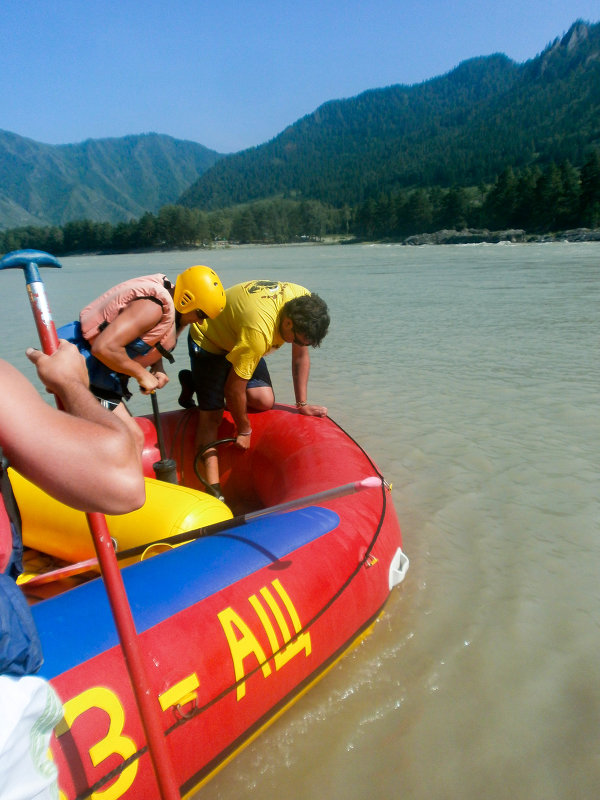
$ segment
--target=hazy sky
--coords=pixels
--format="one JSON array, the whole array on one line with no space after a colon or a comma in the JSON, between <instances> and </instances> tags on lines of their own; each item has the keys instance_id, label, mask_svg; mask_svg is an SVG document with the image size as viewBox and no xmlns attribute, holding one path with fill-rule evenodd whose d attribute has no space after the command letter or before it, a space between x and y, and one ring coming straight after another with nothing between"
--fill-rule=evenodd
<instances>
[{"instance_id":1,"label":"hazy sky","mask_svg":"<svg viewBox=\"0 0 600 800\"><path fill-rule=\"evenodd\" d=\"M579 18L592 22L600 21L600 0L361 0L251 0L2 0L0 15L0 128L44 143L57 144L151 132L191 140L223 153L262 144L328 100L354 96L365 90L396 84L415 84L447 72L466 59L501 52L520 63L534 57Z\"/></svg>"}]
</instances>

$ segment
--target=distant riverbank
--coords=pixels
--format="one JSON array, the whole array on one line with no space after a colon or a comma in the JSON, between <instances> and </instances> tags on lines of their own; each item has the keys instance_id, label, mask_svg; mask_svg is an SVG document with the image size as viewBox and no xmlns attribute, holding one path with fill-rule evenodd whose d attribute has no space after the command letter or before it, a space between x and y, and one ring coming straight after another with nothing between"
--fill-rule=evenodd
<instances>
[{"instance_id":1,"label":"distant riverbank","mask_svg":"<svg viewBox=\"0 0 600 800\"><path fill-rule=\"evenodd\" d=\"M295 246L373 244L396 244L410 246L428 245L496 243L512 243L516 244L529 243L582 242L600 242L600 229L579 228L570 230L540 234L529 233L520 229L511 229L496 231L469 228L460 230L445 229L430 233L412 235L403 239L382 239L376 240L346 237L342 235L329 235L319 239L274 244L258 243L251 245L232 242L218 242L217 247L279 246L284 247Z\"/></svg>"},{"instance_id":2,"label":"distant riverbank","mask_svg":"<svg viewBox=\"0 0 600 800\"><path fill-rule=\"evenodd\" d=\"M342 235L328 235L318 239L277 243L243 243L223 241L210 245L208 249L236 247L296 247L334 245L373 244L396 244L409 246L454 244L503 243L541 243L564 242L600 242L600 229L577 228L565 231L542 234L532 234L520 229L510 229L498 231L492 231L485 229L445 229L434 232L409 236L404 239L390 239L376 240L346 237Z\"/></svg>"},{"instance_id":3,"label":"distant riverbank","mask_svg":"<svg viewBox=\"0 0 600 800\"><path fill-rule=\"evenodd\" d=\"M401 242L405 245L418 245L431 244L435 245L450 244L497 243L505 242L514 243L580 242L593 241L600 241L600 229L579 228L555 233L539 234L528 234L525 230L513 229L498 231L490 231L485 229L441 230L434 233L426 233L410 236Z\"/></svg>"},{"instance_id":4,"label":"distant riverbank","mask_svg":"<svg viewBox=\"0 0 600 800\"><path fill-rule=\"evenodd\" d=\"M430 233L412 235L403 239L373 239L357 238L339 234L326 235L321 238L314 238L284 242L242 242L224 240L176 246L137 248L118 250L109 249L79 250L61 253L60 256L75 256L141 254L180 252L203 250L219 250L233 248L258 248L262 247L277 248L348 245L390 244L409 246L465 244L487 244L509 243L514 244L571 242L575 243L592 242L600 242L600 229L581 228L544 234L532 234L520 229L511 229L496 231L469 228L460 230L445 229Z\"/></svg>"}]
</instances>

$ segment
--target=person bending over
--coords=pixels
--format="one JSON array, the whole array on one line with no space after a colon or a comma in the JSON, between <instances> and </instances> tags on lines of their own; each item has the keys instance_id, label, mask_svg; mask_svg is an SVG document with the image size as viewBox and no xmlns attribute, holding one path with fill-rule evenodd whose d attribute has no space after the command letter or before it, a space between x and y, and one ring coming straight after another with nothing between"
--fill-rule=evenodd
<instances>
[{"instance_id":1,"label":"person bending over","mask_svg":"<svg viewBox=\"0 0 600 800\"><path fill-rule=\"evenodd\" d=\"M191 406L193 393L197 395L200 412L196 445L201 448L215 441L226 403L236 426L236 445L245 450L249 448L252 434L247 412L249 407L258 412L272 408L275 401L271 380L264 357L286 343L291 343L292 374L296 405L301 414L321 417L328 413L324 406L309 404L307 391L310 368L309 347L318 347L328 331L330 320L326 303L316 294L297 284L268 280L250 280L227 289L225 310L216 318L192 324L188 337L191 371L183 371L178 375L183 388L178 402L184 407ZM217 496L222 496L216 450L212 447L203 456L206 480Z\"/></svg>"},{"instance_id":2,"label":"person bending over","mask_svg":"<svg viewBox=\"0 0 600 800\"><path fill-rule=\"evenodd\" d=\"M132 396L128 388L129 378L135 378L143 394L150 394L166 385L169 379L163 365L163 357L172 362L172 351L182 330L188 325L217 317L225 305L225 294L219 276L209 267L199 265L188 268L178 276L174 285L162 274L146 275L126 281L110 289L80 311L79 320L58 328L58 335L76 344L86 359L92 392L108 409L113 411L129 425L141 449L143 445L142 432L132 418L124 402Z\"/></svg>"}]
</instances>

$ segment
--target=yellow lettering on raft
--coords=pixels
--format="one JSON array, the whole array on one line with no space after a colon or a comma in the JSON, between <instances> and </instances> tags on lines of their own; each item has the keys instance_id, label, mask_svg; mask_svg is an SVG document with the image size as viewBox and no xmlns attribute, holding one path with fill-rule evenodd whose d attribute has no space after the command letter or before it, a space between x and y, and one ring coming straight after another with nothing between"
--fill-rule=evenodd
<instances>
[{"instance_id":1,"label":"yellow lettering on raft","mask_svg":"<svg viewBox=\"0 0 600 800\"><path fill-rule=\"evenodd\" d=\"M92 687L64 703L64 721L58 724L55 735L60 736L66 732L65 724L69 729L78 717L94 707L105 711L109 719L109 728L105 737L88 750L93 765L97 766L113 754L121 756L124 761L137 752L136 743L129 737L122 734L125 721L125 713L120 701L116 694L104 687ZM93 800L116 800L124 794L134 782L138 769L138 762L136 759L132 764L126 767L115 782L103 791L94 792L92 796Z\"/></svg>"},{"instance_id":2,"label":"yellow lettering on raft","mask_svg":"<svg viewBox=\"0 0 600 800\"><path fill-rule=\"evenodd\" d=\"M188 676L177 683L161 694L158 697L161 708L164 711L171 707L182 706L195 701L197 698L197 693L195 690L199 687L200 683L196 673L193 673Z\"/></svg>"},{"instance_id":3,"label":"yellow lettering on raft","mask_svg":"<svg viewBox=\"0 0 600 800\"><path fill-rule=\"evenodd\" d=\"M287 612L294 629L294 635L299 634L301 630L300 618L290 598L280 581L277 579L271 584L279 599L278 601L269 587L263 587L260 591L261 600L255 593L249 597L249 602L263 627L268 639L277 672L294 657L303 651L307 657L311 652L311 640L308 631L296 637L294 641L280 603ZM237 612L230 607L217 614L222 626L231 652L237 685L237 701L241 700L246 694L244 660L253 654L261 667L264 677L268 677L271 673L266 654L252 630ZM279 639L272 620L277 624L281 639Z\"/></svg>"},{"instance_id":4,"label":"yellow lettering on raft","mask_svg":"<svg viewBox=\"0 0 600 800\"><path fill-rule=\"evenodd\" d=\"M218 614L228 642L233 661L236 681L240 681L245 675L243 662L246 657L253 653L258 661L262 666L263 675L267 677L271 674L271 670L266 660L265 654L260 644L249 627L233 609L228 608ZM239 700L245 696L245 682L242 681L237 688L237 699ZM242 636L238 639L234 630L234 625Z\"/></svg>"}]
</instances>

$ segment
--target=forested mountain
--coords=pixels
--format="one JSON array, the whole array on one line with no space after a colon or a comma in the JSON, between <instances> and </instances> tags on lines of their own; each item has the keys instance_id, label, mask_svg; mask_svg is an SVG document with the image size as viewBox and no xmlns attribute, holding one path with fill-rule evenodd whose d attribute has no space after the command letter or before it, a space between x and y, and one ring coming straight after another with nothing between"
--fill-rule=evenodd
<instances>
[{"instance_id":1,"label":"forested mountain","mask_svg":"<svg viewBox=\"0 0 600 800\"><path fill-rule=\"evenodd\" d=\"M353 206L406 187L464 187L493 182L506 167L544 166L566 160L581 167L592 146L600 144L600 26L577 21L562 39L557 39L538 56L520 65L500 54L468 60L447 74L414 86L399 85L368 91L354 98L328 102L263 145L221 159L179 198L182 205L210 210L275 196L317 199L336 206Z\"/></svg>"},{"instance_id":2,"label":"forested mountain","mask_svg":"<svg viewBox=\"0 0 600 800\"><path fill-rule=\"evenodd\" d=\"M595 237L600 227L600 24L575 23L566 35L549 45L540 55L520 65L501 54L470 59L447 74L414 86L394 86L366 92L354 98L328 102L264 145L225 157L200 145L155 134L89 141L74 145L49 146L0 131L0 251L36 247L59 254L91 251L100 252L207 245L217 242L279 242L318 240L329 234L347 239L409 241L421 234L443 233L447 241L458 231L474 240L495 240L503 230L513 238L539 236Z\"/></svg>"},{"instance_id":3,"label":"forested mountain","mask_svg":"<svg viewBox=\"0 0 600 800\"><path fill-rule=\"evenodd\" d=\"M220 158L219 154L196 143L156 134L135 135L119 138L88 140L78 144L56 145L42 144L6 131L0 131L0 229L26 225L61 224L78 219L115 222L136 218L175 201L184 190Z\"/></svg>"}]
</instances>

